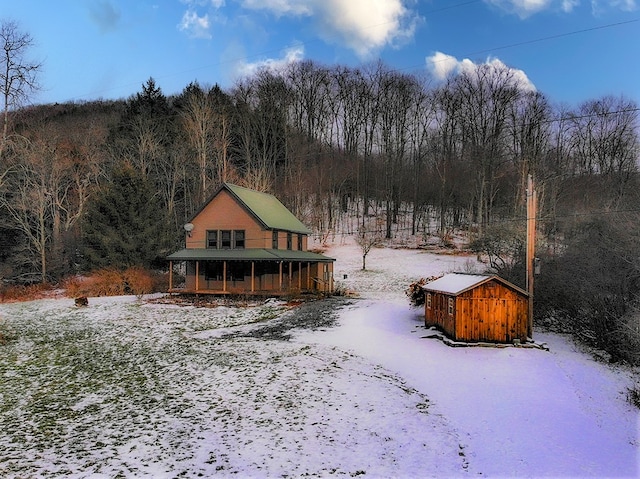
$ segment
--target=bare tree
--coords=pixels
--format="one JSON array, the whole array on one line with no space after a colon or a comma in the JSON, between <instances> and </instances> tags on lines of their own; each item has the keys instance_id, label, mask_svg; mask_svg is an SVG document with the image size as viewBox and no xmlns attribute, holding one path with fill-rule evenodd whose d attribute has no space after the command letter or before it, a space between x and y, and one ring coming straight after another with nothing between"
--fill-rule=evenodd
<instances>
[{"instance_id":1,"label":"bare tree","mask_svg":"<svg viewBox=\"0 0 640 479\"><path fill-rule=\"evenodd\" d=\"M521 92L520 85L514 71L505 66L486 64L482 64L469 71L465 71L453 80L455 92L460 98L460 108L459 113L462 125L463 154L474 169L475 180L475 212L480 232L489 222L498 186L497 178L500 172L500 167L505 159L507 123L509 111L513 102L517 100Z\"/></svg>"},{"instance_id":2,"label":"bare tree","mask_svg":"<svg viewBox=\"0 0 640 479\"><path fill-rule=\"evenodd\" d=\"M638 121L638 108L634 102L623 98L616 98L607 96L600 99L586 102L580 105L577 113L573 115L572 143L574 155L578 161L576 166L582 174L615 174L623 177L636 170L636 162L639 144L637 131Z\"/></svg>"},{"instance_id":3,"label":"bare tree","mask_svg":"<svg viewBox=\"0 0 640 479\"><path fill-rule=\"evenodd\" d=\"M198 192L197 203L201 205L205 201L208 188L209 178L208 169L212 148L214 116L213 101L207 89L203 89L196 83L192 83L184 90L180 111L181 123L189 144L194 149L198 171Z\"/></svg>"},{"instance_id":4,"label":"bare tree","mask_svg":"<svg viewBox=\"0 0 640 479\"><path fill-rule=\"evenodd\" d=\"M29 96L33 92L39 89L37 78L43 64L27 60L28 49L33 46L33 38L27 33L21 32L17 23L10 21L3 21L0 25L0 45L2 49L2 55L0 59L0 86L3 103L3 131L0 143L0 155L2 155L8 135L9 111L21 105Z\"/></svg>"},{"instance_id":5,"label":"bare tree","mask_svg":"<svg viewBox=\"0 0 640 479\"><path fill-rule=\"evenodd\" d=\"M366 270L366 258L368 254L372 248L381 244L381 232L378 228L372 229L368 229L361 225L358 229L358 233L356 237L356 243L360 246L362 253L362 270Z\"/></svg>"},{"instance_id":6,"label":"bare tree","mask_svg":"<svg viewBox=\"0 0 640 479\"><path fill-rule=\"evenodd\" d=\"M519 177L514 204L514 211L520 212L524 206L525 192L528 174L535 178L542 178L543 174L542 167L542 161L549 149L551 133L551 108L545 96L539 92L527 92L511 105L510 120L510 151L513 162L519 173Z\"/></svg>"}]
</instances>

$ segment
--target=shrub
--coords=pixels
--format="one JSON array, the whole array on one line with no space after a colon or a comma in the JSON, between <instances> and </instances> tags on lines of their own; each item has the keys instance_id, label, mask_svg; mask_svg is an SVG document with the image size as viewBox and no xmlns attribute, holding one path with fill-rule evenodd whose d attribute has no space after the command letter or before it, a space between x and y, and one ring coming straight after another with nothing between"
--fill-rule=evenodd
<instances>
[{"instance_id":1,"label":"shrub","mask_svg":"<svg viewBox=\"0 0 640 479\"><path fill-rule=\"evenodd\" d=\"M425 293L423 287L428 283L438 278L438 276L434 276L426 278L422 278L410 284L408 288L405 293L409 298L410 302L414 307L418 307L424 305L425 299Z\"/></svg>"},{"instance_id":2,"label":"shrub","mask_svg":"<svg viewBox=\"0 0 640 479\"><path fill-rule=\"evenodd\" d=\"M634 216L633 221L622 216L613 215L578 223L573 230L567 233L563 248L559 253L542 255L542 270L535 283L535 317L540 318L552 318L550 322L555 329L571 333L580 341L609 353L612 361L626 361L632 364L640 364L640 330L633 326L640 303L640 265L637 260L640 235L639 218Z\"/></svg>"},{"instance_id":3,"label":"shrub","mask_svg":"<svg viewBox=\"0 0 640 479\"><path fill-rule=\"evenodd\" d=\"M153 292L154 282L150 272L140 267L132 267L134 268L129 268L122 273L122 278L125 285L125 292L128 294L134 294L137 296L141 296Z\"/></svg>"},{"instance_id":4,"label":"shrub","mask_svg":"<svg viewBox=\"0 0 640 479\"><path fill-rule=\"evenodd\" d=\"M46 294L52 291L53 286L47 283L39 283L41 284L19 285L13 285L5 286L0 288L0 302L23 301L28 301L44 297Z\"/></svg>"},{"instance_id":5,"label":"shrub","mask_svg":"<svg viewBox=\"0 0 640 479\"><path fill-rule=\"evenodd\" d=\"M164 274L158 274L140 267L132 267L122 271L114 268L100 269L87 276L76 276L65 280L63 286L68 297L93 296L112 296L133 294L137 296L166 290L168 286L168 276Z\"/></svg>"}]
</instances>

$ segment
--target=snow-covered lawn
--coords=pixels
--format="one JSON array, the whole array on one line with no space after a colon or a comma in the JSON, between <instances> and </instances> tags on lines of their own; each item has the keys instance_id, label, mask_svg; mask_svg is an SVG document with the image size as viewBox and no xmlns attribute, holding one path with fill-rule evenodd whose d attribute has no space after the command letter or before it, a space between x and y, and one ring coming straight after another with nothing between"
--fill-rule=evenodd
<instances>
[{"instance_id":1,"label":"snow-covered lawn","mask_svg":"<svg viewBox=\"0 0 640 479\"><path fill-rule=\"evenodd\" d=\"M402 291L413 280L450 271L477 271L474 258L405 250L373 249L367 259L368 271L361 271L360 249L346 241L330 247L326 254L337 258L335 275L343 287L358 292L360 299L334 299L293 308L274 300L248 307L199 308L138 300L132 297L89 298L89 308L76 308L71 299L55 299L0 305L0 329L9 339L0 349L0 477L95 477L374 477L568 477L639 476L638 412L626 400L626 391L633 383L633 371L598 363L563 337L537 332L535 340L548 343L550 350L515 348L452 348L435 339L426 339L420 310L411 309Z\"/></svg>"}]
</instances>

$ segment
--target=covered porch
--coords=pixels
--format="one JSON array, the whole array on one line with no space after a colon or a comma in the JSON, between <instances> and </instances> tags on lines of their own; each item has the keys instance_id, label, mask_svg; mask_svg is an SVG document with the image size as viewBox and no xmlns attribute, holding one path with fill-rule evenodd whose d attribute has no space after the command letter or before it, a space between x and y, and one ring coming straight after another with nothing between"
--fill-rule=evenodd
<instances>
[{"instance_id":1,"label":"covered porch","mask_svg":"<svg viewBox=\"0 0 640 479\"><path fill-rule=\"evenodd\" d=\"M333 291L333 259L319 254L303 251L259 249L233 250L185 249L172 254L167 258L170 263L169 293L225 295L229 294L282 295L311 292L331 295ZM184 262L185 283L176 286L174 276L174 265L178 262Z\"/></svg>"}]
</instances>

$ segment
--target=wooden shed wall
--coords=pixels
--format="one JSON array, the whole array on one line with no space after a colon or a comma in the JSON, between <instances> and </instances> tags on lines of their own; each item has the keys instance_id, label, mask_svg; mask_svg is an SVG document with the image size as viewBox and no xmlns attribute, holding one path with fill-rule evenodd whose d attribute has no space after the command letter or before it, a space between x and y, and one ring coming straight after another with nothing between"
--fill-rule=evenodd
<instances>
[{"instance_id":1,"label":"wooden shed wall","mask_svg":"<svg viewBox=\"0 0 640 479\"><path fill-rule=\"evenodd\" d=\"M452 338L455 336L455 301L454 304L454 314L449 316L448 311L449 298L453 298L451 296L440 293L431 293L430 308L428 303L425 307L425 325L428 327L434 326L440 329Z\"/></svg>"},{"instance_id":2,"label":"wooden shed wall","mask_svg":"<svg viewBox=\"0 0 640 479\"><path fill-rule=\"evenodd\" d=\"M528 306L528 298L516 290L512 289L497 281L491 280L454 297L453 315L448 315L448 298L453 297L438 293L432 293L431 306L431 312L427 309L425 313L425 325L430 326L435 326L441 329L452 339L463 341L512 342L515 338L525 342L527 338Z\"/></svg>"}]
</instances>

